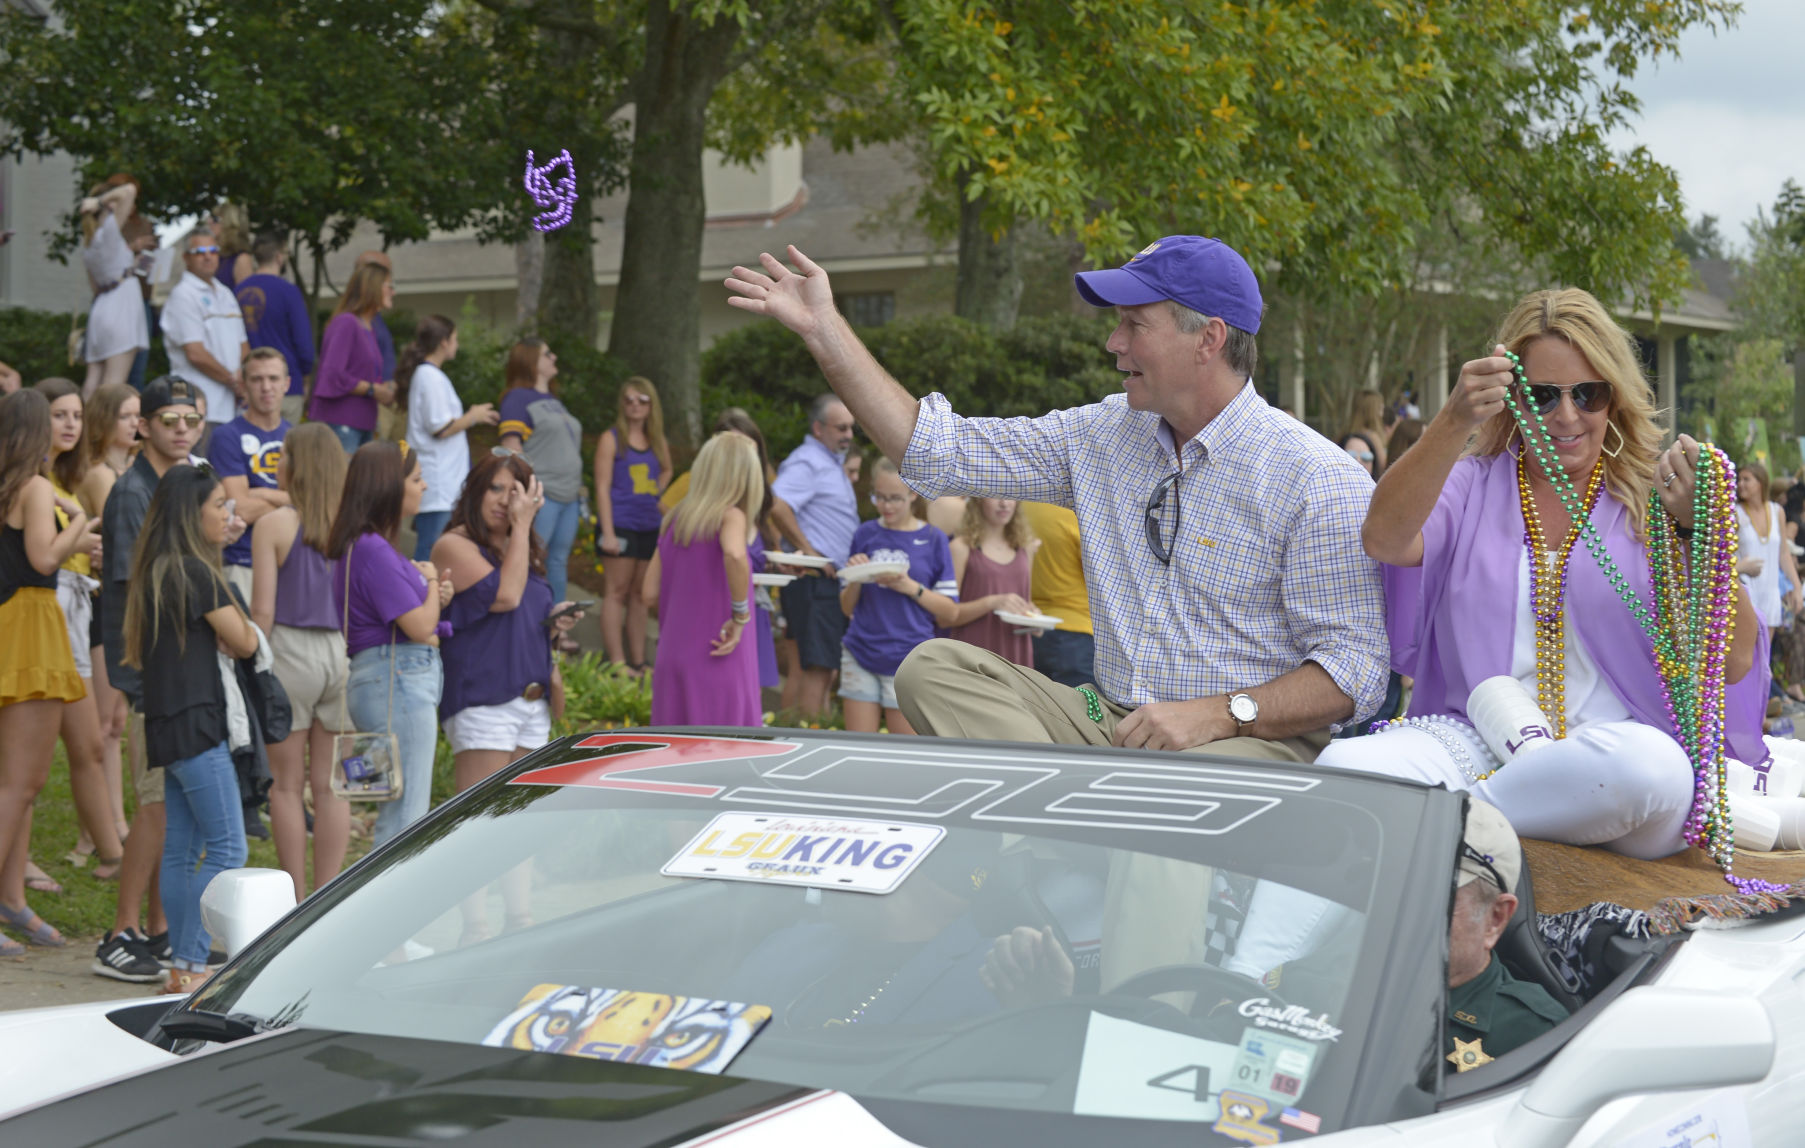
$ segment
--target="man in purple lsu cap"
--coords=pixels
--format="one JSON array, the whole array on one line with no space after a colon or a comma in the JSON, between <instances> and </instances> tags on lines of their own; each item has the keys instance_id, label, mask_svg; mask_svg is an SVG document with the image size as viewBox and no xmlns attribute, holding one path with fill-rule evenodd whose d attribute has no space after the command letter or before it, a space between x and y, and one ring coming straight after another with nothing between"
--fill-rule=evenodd
<instances>
[{"instance_id":1,"label":"man in purple lsu cap","mask_svg":"<svg viewBox=\"0 0 1805 1148\"><path fill-rule=\"evenodd\" d=\"M1120 268L1079 273L1076 288L1091 305L1114 308L1120 321L1106 343L1124 374L1124 394L1035 418L963 418L937 393L917 401L878 364L836 310L826 273L792 246L786 265L767 252L760 271L736 266L727 282L732 306L777 319L801 336L835 391L916 492L1030 500L1071 507L1078 516L1096 639L1096 686L1074 689L965 643L935 639L916 648L896 675L899 704L915 731L945 736L1208 751L1281 760L1312 761L1334 725L1373 713L1384 699L1389 655L1379 578L1359 539L1373 481L1337 446L1265 403L1252 384L1263 303L1254 274L1239 253L1215 239L1173 235L1150 244Z\"/></svg>"}]
</instances>

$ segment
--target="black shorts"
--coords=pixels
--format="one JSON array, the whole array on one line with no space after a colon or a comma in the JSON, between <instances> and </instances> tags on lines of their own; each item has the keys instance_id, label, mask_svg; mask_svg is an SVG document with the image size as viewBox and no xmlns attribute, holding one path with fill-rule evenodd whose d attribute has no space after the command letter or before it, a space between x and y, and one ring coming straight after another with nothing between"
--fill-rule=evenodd
<instances>
[{"instance_id":1,"label":"black shorts","mask_svg":"<svg viewBox=\"0 0 1805 1148\"><path fill-rule=\"evenodd\" d=\"M92 597L92 611L89 629L89 640L90 648L103 647L101 597L97 591Z\"/></svg>"},{"instance_id":2,"label":"black shorts","mask_svg":"<svg viewBox=\"0 0 1805 1148\"><path fill-rule=\"evenodd\" d=\"M597 556L604 559L616 557L641 560L649 560L655 555L659 536L657 530L616 530L615 535L622 545L620 554L610 554L601 550L599 534L597 539L596 550Z\"/></svg>"},{"instance_id":3,"label":"black shorts","mask_svg":"<svg viewBox=\"0 0 1805 1148\"><path fill-rule=\"evenodd\" d=\"M797 641L801 667L808 669L838 669L841 660L842 640L847 621L839 602L840 586L837 578L825 575L802 575L780 590L780 598L789 636Z\"/></svg>"}]
</instances>

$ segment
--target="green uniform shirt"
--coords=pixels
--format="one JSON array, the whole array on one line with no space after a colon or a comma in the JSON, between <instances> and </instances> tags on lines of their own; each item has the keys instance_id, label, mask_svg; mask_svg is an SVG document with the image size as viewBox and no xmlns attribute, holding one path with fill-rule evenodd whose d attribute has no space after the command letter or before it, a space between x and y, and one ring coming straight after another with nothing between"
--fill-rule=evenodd
<instances>
[{"instance_id":1,"label":"green uniform shirt","mask_svg":"<svg viewBox=\"0 0 1805 1148\"><path fill-rule=\"evenodd\" d=\"M1539 985L1514 979L1495 955L1481 975L1449 991L1447 1025L1447 1060L1454 1070L1463 1072L1503 1055L1544 1033L1566 1018L1569 1013Z\"/></svg>"}]
</instances>

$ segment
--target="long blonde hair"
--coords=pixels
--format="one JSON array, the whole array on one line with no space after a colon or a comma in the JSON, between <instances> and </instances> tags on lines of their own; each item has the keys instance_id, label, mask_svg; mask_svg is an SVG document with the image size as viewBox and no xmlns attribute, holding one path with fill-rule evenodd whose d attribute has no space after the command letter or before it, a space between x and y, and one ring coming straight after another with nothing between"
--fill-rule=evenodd
<instances>
[{"instance_id":1,"label":"long blonde hair","mask_svg":"<svg viewBox=\"0 0 1805 1148\"><path fill-rule=\"evenodd\" d=\"M617 398L617 416L614 426L617 451L624 453L628 449L629 429L625 412L625 396L630 390L649 398L649 408L644 427L644 432L652 451L658 459L663 473L671 473L671 462L668 444L665 436L661 402L657 389L651 381L641 376L632 376L622 382Z\"/></svg>"},{"instance_id":2,"label":"long blonde hair","mask_svg":"<svg viewBox=\"0 0 1805 1148\"><path fill-rule=\"evenodd\" d=\"M984 499L973 497L967 499L955 536L976 551L980 546L984 523L982 504ZM1032 542L1034 536L1025 516L1021 514L1018 501L1017 509L1003 528L1003 536L1006 543L1017 551L1025 550Z\"/></svg>"},{"instance_id":3,"label":"long blonde hair","mask_svg":"<svg viewBox=\"0 0 1805 1148\"><path fill-rule=\"evenodd\" d=\"M335 433L325 423L306 423L289 430L283 445L284 488L299 519L299 539L323 555L328 543L332 525L341 500L349 461Z\"/></svg>"},{"instance_id":4,"label":"long blonde hair","mask_svg":"<svg viewBox=\"0 0 1805 1148\"><path fill-rule=\"evenodd\" d=\"M664 524L678 544L687 545L700 535L718 532L727 508L738 507L745 514L749 530L757 523L765 496L766 482L755 443L743 434L727 430L713 435L697 454L691 473L691 483L685 496L666 517Z\"/></svg>"},{"instance_id":5,"label":"long blonde hair","mask_svg":"<svg viewBox=\"0 0 1805 1148\"><path fill-rule=\"evenodd\" d=\"M1549 335L1565 339L1613 389L1608 419L1622 439L1616 454L1602 454L1605 488L1627 509L1636 537L1645 538L1646 511L1662 437L1650 389L1638 359L1632 337L1622 329L1593 295L1575 287L1534 292L1522 299L1503 322L1495 341L1521 357L1533 341ZM1508 408L1495 415L1480 428L1471 452L1476 456L1493 456L1507 449L1518 432ZM1607 429L1606 442L1613 436Z\"/></svg>"}]
</instances>

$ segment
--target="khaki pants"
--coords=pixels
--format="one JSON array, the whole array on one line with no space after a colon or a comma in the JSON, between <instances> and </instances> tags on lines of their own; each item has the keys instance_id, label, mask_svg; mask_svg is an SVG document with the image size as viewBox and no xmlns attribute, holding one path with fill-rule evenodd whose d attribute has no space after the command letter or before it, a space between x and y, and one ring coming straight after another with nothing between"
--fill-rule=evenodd
<instances>
[{"instance_id":1,"label":"khaki pants","mask_svg":"<svg viewBox=\"0 0 1805 1148\"><path fill-rule=\"evenodd\" d=\"M1103 720L1091 721L1083 694L1038 672L966 643L937 638L918 646L904 661L895 678L899 706L917 734L986 740L1108 746L1117 724L1129 712L1103 698ZM1276 741L1239 737L1218 741L1186 751L1246 758L1303 763L1312 762L1331 736L1326 730Z\"/></svg>"},{"instance_id":2,"label":"khaki pants","mask_svg":"<svg viewBox=\"0 0 1805 1148\"><path fill-rule=\"evenodd\" d=\"M286 420L292 425L299 425L303 420L305 408L305 395L288 395L283 397L281 404L281 417Z\"/></svg>"}]
</instances>

